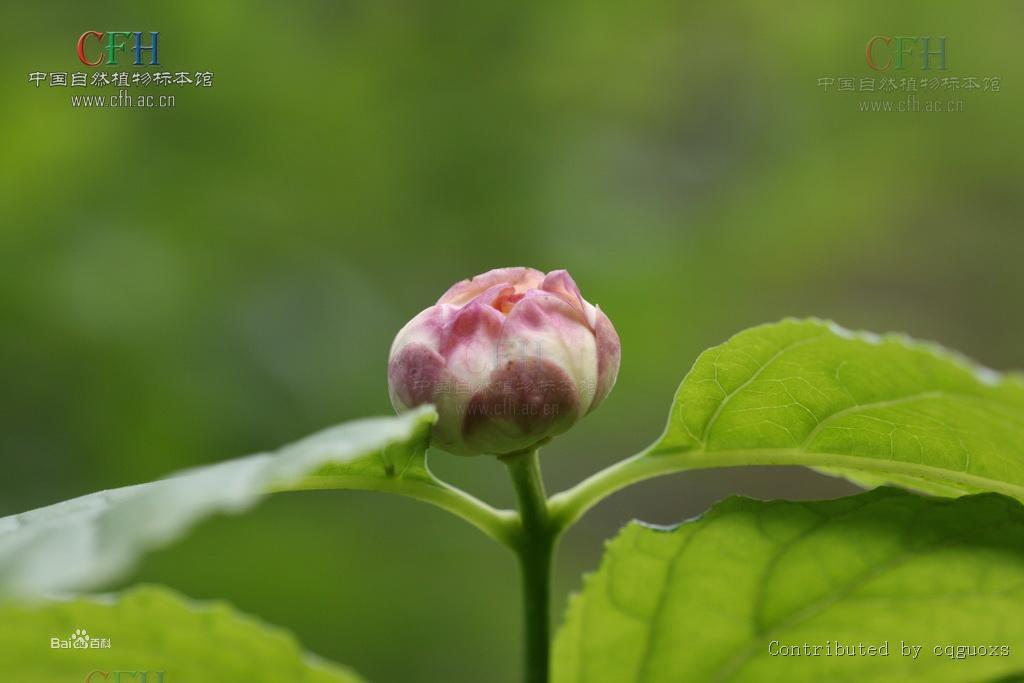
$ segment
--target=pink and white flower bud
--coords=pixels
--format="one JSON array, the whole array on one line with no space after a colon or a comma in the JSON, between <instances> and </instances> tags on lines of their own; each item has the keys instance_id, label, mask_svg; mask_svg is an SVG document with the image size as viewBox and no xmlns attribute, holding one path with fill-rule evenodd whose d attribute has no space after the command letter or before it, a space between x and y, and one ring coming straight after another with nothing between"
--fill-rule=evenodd
<instances>
[{"instance_id":1,"label":"pink and white flower bud","mask_svg":"<svg viewBox=\"0 0 1024 683\"><path fill-rule=\"evenodd\" d=\"M433 306L421 312L399 331L391 348L389 363L389 391L393 406L399 413L421 404L434 403L440 416L433 432L433 445L454 454L505 454L526 449L567 429L598 406L614 385L620 362L620 341L609 319L599 308L587 302L566 270L556 270L546 274L530 268L517 267L496 269L453 285Z\"/></svg>"}]
</instances>

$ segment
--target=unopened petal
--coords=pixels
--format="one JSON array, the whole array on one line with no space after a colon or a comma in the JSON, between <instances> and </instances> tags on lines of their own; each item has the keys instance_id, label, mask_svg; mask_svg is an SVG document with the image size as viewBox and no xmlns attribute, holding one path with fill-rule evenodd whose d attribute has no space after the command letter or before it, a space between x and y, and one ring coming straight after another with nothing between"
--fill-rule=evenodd
<instances>
[{"instance_id":1,"label":"unopened petal","mask_svg":"<svg viewBox=\"0 0 1024 683\"><path fill-rule=\"evenodd\" d=\"M559 296L540 290L530 290L510 311L502 331L498 352L499 364L526 359L544 360L562 369L570 380L584 412L591 406L597 382L597 353L595 336L583 320L578 310Z\"/></svg>"},{"instance_id":2,"label":"unopened petal","mask_svg":"<svg viewBox=\"0 0 1024 683\"><path fill-rule=\"evenodd\" d=\"M558 296L578 310L592 330L596 327L596 309L583 298L578 287L575 282L566 270L555 270L546 275L540 288Z\"/></svg>"},{"instance_id":3,"label":"unopened petal","mask_svg":"<svg viewBox=\"0 0 1024 683\"><path fill-rule=\"evenodd\" d=\"M433 428L433 445L451 453L470 455L481 453L504 454L528 448L564 431L601 402L613 386L620 365L620 341L610 321L600 309L586 301L570 275L562 269L546 274L530 268L501 268L453 285L433 306L418 315L398 332L389 357L389 392L395 408L400 411L428 402L437 406L438 419Z\"/></svg>"},{"instance_id":4,"label":"unopened petal","mask_svg":"<svg viewBox=\"0 0 1024 683\"><path fill-rule=\"evenodd\" d=\"M390 359L388 368L389 384L389 393L392 404L397 411L401 412L423 404L434 403L437 392L442 383L445 372L445 363L441 355L424 344L416 342L401 347Z\"/></svg>"},{"instance_id":5,"label":"unopened petal","mask_svg":"<svg viewBox=\"0 0 1024 683\"><path fill-rule=\"evenodd\" d=\"M495 308L481 300L475 300L458 310L447 322L441 334L440 353L444 358L447 369L455 380L467 384L473 391L486 383L497 362L497 350L502 329L505 322L505 316Z\"/></svg>"},{"instance_id":6,"label":"unopened petal","mask_svg":"<svg viewBox=\"0 0 1024 683\"><path fill-rule=\"evenodd\" d=\"M621 351L621 344L617 333L609 318L596 306L596 319L595 332L597 356L597 379L594 398L588 412L590 412L600 404L612 389L616 381L620 365Z\"/></svg>"},{"instance_id":7,"label":"unopened petal","mask_svg":"<svg viewBox=\"0 0 1024 683\"><path fill-rule=\"evenodd\" d=\"M534 288L539 287L544 278L544 274L537 270L525 267L506 267L492 270L469 279L458 282L448 289L438 300L438 304L464 305L485 291L497 285L506 284L515 288L516 292L521 293Z\"/></svg>"},{"instance_id":8,"label":"unopened petal","mask_svg":"<svg viewBox=\"0 0 1024 683\"><path fill-rule=\"evenodd\" d=\"M529 448L542 440L564 432L574 424L581 415L580 406L571 378L556 364L544 359L530 358L504 364L493 373L491 383L473 396L468 403L463 424L463 440L475 451L496 454L505 454Z\"/></svg>"}]
</instances>

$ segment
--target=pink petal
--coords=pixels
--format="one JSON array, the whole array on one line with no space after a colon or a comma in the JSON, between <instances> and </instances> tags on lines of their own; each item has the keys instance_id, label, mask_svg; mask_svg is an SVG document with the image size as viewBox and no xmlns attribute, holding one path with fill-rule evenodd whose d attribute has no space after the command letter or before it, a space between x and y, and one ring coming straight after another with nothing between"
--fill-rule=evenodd
<instances>
[{"instance_id":1,"label":"pink petal","mask_svg":"<svg viewBox=\"0 0 1024 683\"><path fill-rule=\"evenodd\" d=\"M597 381L594 398L588 412L592 411L608 394L614 386L620 365L621 351L621 344L617 333L608 317L599 308L595 307L597 320L595 331L597 344L598 364Z\"/></svg>"},{"instance_id":2,"label":"pink petal","mask_svg":"<svg viewBox=\"0 0 1024 683\"><path fill-rule=\"evenodd\" d=\"M510 311L503 327L498 347L498 364L525 359L535 359L547 361L562 369L574 383L574 390L584 410L589 408L597 381L597 353L595 336L578 310L559 296L538 289L529 291Z\"/></svg>"},{"instance_id":3,"label":"pink petal","mask_svg":"<svg viewBox=\"0 0 1024 683\"><path fill-rule=\"evenodd\" d=\"M478 303L499 310L512 297L516 295L514 286L504 282L493 286L476 295L468 304Z\"/></svg>"},{"instance_id":4,"label":"pink petal","mask_svg":"<svg viewBox=\"0 0 1024 683\"><path fill-rule=\"evenodd\" d=\"M459 309L447 323L441 334L441 341L439 351L452 375L465 382L479 384L496 365L497 348L502 329L505 322L505 316L483 299L476 299ZM495 287L494 296L500 294L502 287Z\"/></svg>"},{"instance_id":5,"label":"pink petal","mask_svg":"<svg viewBox=\"0 0 1024 683\"><path fill-rule=\"evenodd\" d=\"M494 371L489 385L474 395L468 403L462 429L463 439L474 451L495 454L505 454L528 448L545 438L560 434L573 425L580 415L580 406L572 381L559 366L544 360L532 359L518 362L509 362Z\"/></svg>"},{"instance_id":6,"label":"pink petal","mask_svg":"<svg viewBox=\"0 0 1024 683\"><path fill-rule=\"evenodd\" d=\"M438 301L439 304L463 305L490 288L500 284L506 284L514 287L517 292L521 293L533 288L538 287L544 278L544 274L532 268L520 267L508 267L495 269L466 280L460 281L449 288Z\"/></svg>"},{"instance_id":7,"label":"pink petal","mask_svg":"<svg viewBox=\"0 0 1024 683\"><path fill-rule=\"evenodd\" d=\"M445 365L444 360L437 352L423 344L415 342L405 346L393 357L389 360L388 371L390 396L393 407L399 412L427 403L432 403L436 392L441 385Z\"/></svg>"},{"instance_id":8,"label":"pink petal","mask_svg":"<svg viewBox=\"0 0 1024 683\"><path fill-rule=\"evenodd\" d=\"M407 345L415 343L422 344L436 351L440 349L442 334L448 323L458 310L456 307L445 305L434 305L422 311L402 327L395 337L389 354L393 356Z\"/></svg>"},{"instance_id":9,"label":"pink petal","mask_svg":"<svg viewBox=\"0 0 1024 683\"><path fill-rule=\"evenodd\" d=\"M563 299L581 313L588 324L593 330L596 324L595 307L584 300L577 285L566 270L555 270L547 274L540 288L558 296Z\"/></svg>"}]
</instances>

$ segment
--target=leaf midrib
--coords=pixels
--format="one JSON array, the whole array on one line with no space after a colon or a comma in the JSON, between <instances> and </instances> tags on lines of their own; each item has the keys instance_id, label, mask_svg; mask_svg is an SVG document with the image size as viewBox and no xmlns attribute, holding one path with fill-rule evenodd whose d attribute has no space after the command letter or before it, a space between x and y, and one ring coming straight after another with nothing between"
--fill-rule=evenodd
<instances>
[{"instance_id":1,"label":"leaf midrib","mask_svg":"<svg viewBox=\"0 0 1024 683\"><path fill-rule=\"evenodd\" d=\"M761 465L847 468L877 473L906 475L927 481L951 482L983 491L992 491L1024 500L1024 486L966 472L905 461L835 453L808 451L800 449L752 449L713 451L703 450L687 450L682 447L663 450L652 448L633 461L633 465L642 471L639 480L674 472L706 468Z\"/></svg>"}]
</instances>

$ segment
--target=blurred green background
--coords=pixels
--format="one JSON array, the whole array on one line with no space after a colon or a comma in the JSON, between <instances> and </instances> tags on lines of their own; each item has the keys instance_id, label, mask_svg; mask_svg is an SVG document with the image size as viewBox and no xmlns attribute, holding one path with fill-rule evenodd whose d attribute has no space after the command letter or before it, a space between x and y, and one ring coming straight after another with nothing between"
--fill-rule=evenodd
<instances>
[{"instance_id":1,"label":"blurred green background","mask_svg":"<svg viewBox=\"0 0 1024 683\"><path fill-rule=\"evenodd\" d=\"M1020 3L961 4L868 2L842 7L818 4L631 2L178 2L156 7L104 1L6 3L0 13L7 34L0 87L0 308L5 332L0 338L0 515L89 492L151 479L176 469L269 449L341 420L388 412L385 359L395 331L454 281L504 264L570 269L587 297L608 312L623 339L619 384L599 412L548 448L543 461L553 491L647 444L660 432L674 389L699 351L750 325L790 315L830 317L845 325L939 340L999 369L1021 365L1024 150ZM150 557L128 581L162 582L196 598L223 597L249 612L293 630L308 648L379 681L514 681L518 675L518 584L512 557L462 522L417 503L357 492L282 494L249 515L207 522L190 538ZM841 496L853 486L796 469L695 472L639 486L601 506L565 539L559 557L556 611L599 557L603 541L632 516L667 524L695 515L726 494L803 498ZM160 30L160 56L166 70L213 70L214 87L179 91L176 109L73 110L67 90L31 87L29 71L80 71L73 45L83 30ZM869 76L863 46L872 35L947 36L948 76L1001 76L1002 92L969 92L960 113L863 113L856 93L822 93L818 77ZM459 459L438 453L433 469L496 504L513 504L503 469L489 458Z\"/></svg>"}]
</instances>

